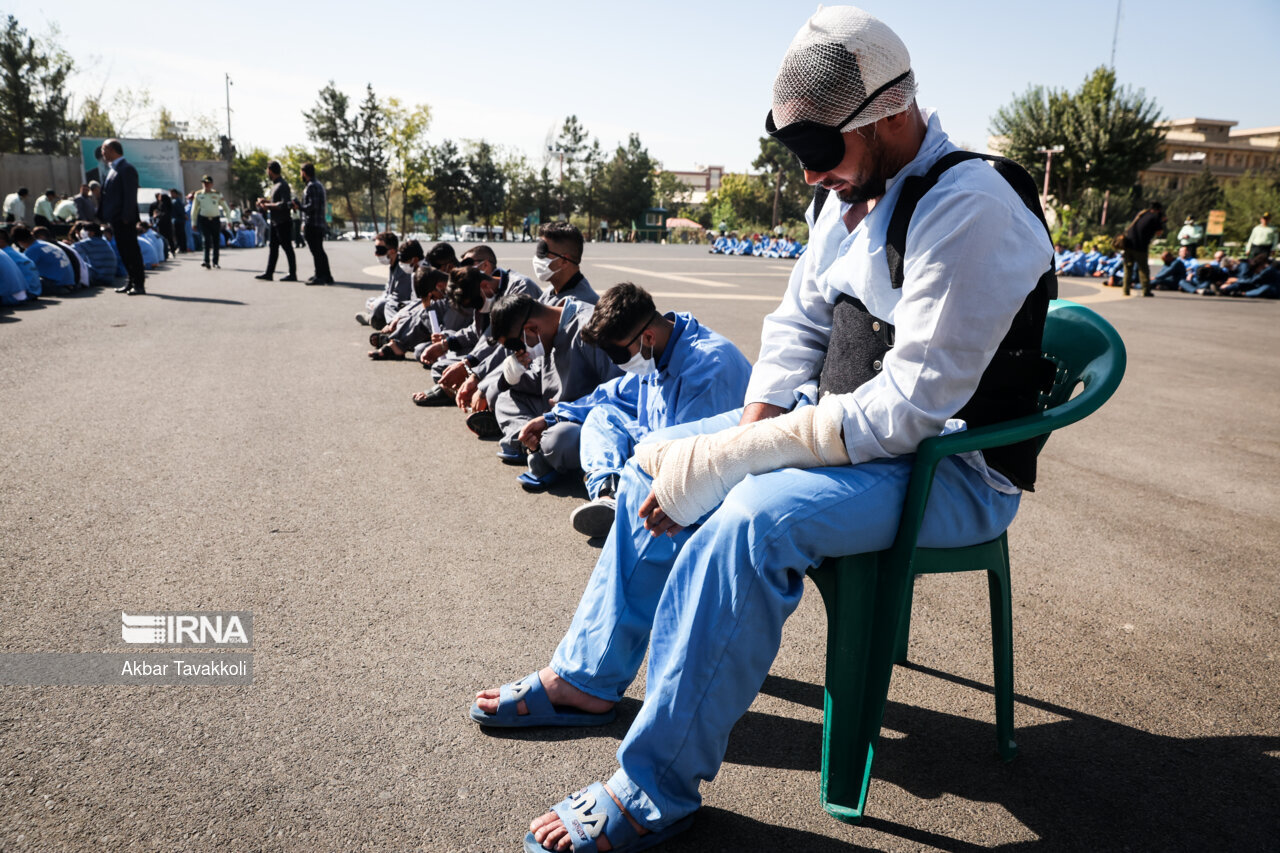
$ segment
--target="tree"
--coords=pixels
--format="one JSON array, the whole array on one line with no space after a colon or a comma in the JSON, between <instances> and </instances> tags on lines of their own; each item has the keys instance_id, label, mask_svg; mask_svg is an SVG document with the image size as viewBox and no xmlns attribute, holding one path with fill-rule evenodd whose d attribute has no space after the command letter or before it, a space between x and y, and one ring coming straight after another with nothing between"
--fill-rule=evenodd
<instances>
[{"instance_id":1,"label":"tree","mask_svg":"<svg viewBox=\"0 0 1280 853\"><path fill-rule=\"evenodd\" d=\"M366 98L362 102L355 118L352 140L352 160L358 175L369 192L371 221L375 232L379 231L376 202L378 196L388 184L389 157L386 151L386 140L381 107L370 83L366 85Z\"/></svg>"},{"instance_id":2,"label":"tree","mask_svg":"<svg viewBox=\"0 0 1280 853\"><path fill-rule=\"evenodd\" d=\"M389 161L389 171L387 209L391 209L391 191L398 191L400 195L400 219L402 227L407 230L409 218L408 211L417 209L425 204L428 197L427 178L429 169L430 147L425 138L431 119L429 106L421 104L408 108L402 106L399 100L393 97L383 104Z\"/></svg>"},{"instance_id":3,"label":"tree","mask_svg":"<svg viewBox=\"0 0 1280 853\"><path fill-rule=\"evenodd\" d=\"M560 201L560 214L567 219L579 206L581 197L585 191L581 178L580 163L589 150L587 133L575 114L566 117L553 147L558 154L554 155L561 166L559 174L558 193Z\"/></svg>"},{"instance_id":4,"label":"tree","mask_svg":"<svg viewBox=\"0 0 1280 853\"><path fill-rule=\"evenodd\" d=\"M237 154L230 164L229 175L229 188L241 206L252 205L258 198L267 196L266 183L267 164L272 159L267 152L259 148L253 148L248 153Z\"/></svg>"},{"instance_id":5,"label":"tree","mask_svg":"<svg viewBox=\"0 0 1280 853\"><path fill-rule=\"evenodd\" d=\"M81 106L79 119L77 125L77 135L82 137L97 138L109 138L117 135L114 125L99 96L91 96L86 98Z\"/></svg>"},{"instance_id":6,"label":"tree","mask_svg":"<svg viewBox=\"0 0 1280 853\"><path fill-rule=\"evenodd\" d=\"M1133 91L1116 85L1115 72L1102 66L1091 73L1075 94L1034 85L996 113L992 120L991 131L1002 137L1002 153L1024 166L1038 182L1043 182L1047 157L1036 150L1061 145L1065 150L1053 155L1050 192L1063 204L1074 203L1085 190L1128 192L1134 187L1139 172L1158 160L1164 131L1156 126L1161 114L1155 102L1146 98L1142 90Z\"/></svg>"},{"instance_id":7,"label":"tree","mask_svg":"<svg viewBox=\"0 0 1280 853\"><path fill-rule=\"evenodd\" d=\"M537 206L537 178L532 171L525 156L515 149L502 149L498 156L499 168L504 177L507 189L503 211L502 223L509 237L513 234L516 225L522 222L524 217L532 212Z\"/></svg>"},{"instance_id":8,"label":"tree","mask_svg":"<svg viewBox=\"0 0 1280 853\"><path fill-rule=\"evenodd\" d=\"M769 182L760 180L760 176L730 173L723 175L714 200L715 213L712 217L717 221L727 221L732 229L765 223L771 218L773 203L773 192Z\"/></svg>"},{"instance_id":9,"label":"tree","mask_svg":"<svg viewBox=\"0 0 1280 853\"><path fill-rule=\"evenodd\" d=\"M604 168L602 203L603 212L617 228L625 227L629 223L643 222L644 213L652 204L655 180L655 164L642 144L638 134L632 133L629 137L626 146L618 146L613 157Z\"/></svg>"},{"instance_id":10,"label":"tree","mask_svg":"<svg viewBox=\"0 0 1280 853\"><path fill-rule=\"evenodd\" d=\"M760 152L752 164L753 168L761 169L771 188L772 199L770 225L776 227L784 220L802 218L813 191L805 181L803 170L798 161L783 144L770 136L760 137Z\"/></svg>"},{"instance_id":11,"label":"tree","mask_svg":"<svg viewBox=\"0 0 1280 853\"><path fill-rule=\"evenodd\" d=\"M29 35L13 15L9 15L0 38L0 151L19 153L68 154L74 151L76 125L68 117L68 96L64 87L74 67L72 59L53 42L57 30L47 39L38 39Z\"/></svg>"},{"instance_id":12,"label":"tree","mask_svg":"<svg viewBox=\"0 0 1280 853\"><path fill-rule=\"evenodd\" d=\"M1271 212L1274 217L1280 209L1280 171L1273 170L1262 173L1249 173L1226 186L1223 193L1223 208L1226 214L1224 239L1244 242L1264 212Z\"/></svg>"},{"instance_id":13,"label":"tree","mask_svg":"<svg viewBox=\"0 0 1280 853\"><path fill-rule=\"evenodd\" d=\"M449 140L445 140L431 150L431 175L427 182L432 198L431 204L438 223L443 223L445 216L449 217L456 234L456 225L455 216L462 211L468 199L470 181L463 161L455 144Z\"/></svg>"},{"instance_id":14,"label":"tree","mask_svg":"<svg viewBox=\"0 0 1280 853\"><path fill-rule=\"evenodd\" d=\"M189 126L185 133L176 125L174 116L162 105L153 124L152 133L153 138L178 140L179 144L179 155L181 160L210 160L217 159L218 152L214 142L217 138L216 126L211 117L203 116L196 119L193 128Z\"/></svg>"},{"instance_id":15,"label":"tree","mask_svg":"<svg viewBox=\"0 0 1280 853\"><path fill-rule=\"evenodd\" d=\"M588 217L588 233L595 234L595 222L601 211L602 184L606 162L603 150L598 139L593 139L590 147L582 153L582 190L581 194L582 210Z\"/></svg>"},{"instance_id":16,"label":"tree","mask_svg":"<svg viewBox=\"0 0 1280 853\"><path fill-rule=\"evenodd\" d=\"M1200 173L1188 180L1170 201L1167 207L1169 224L1182 223L1188 216L1203 224L1210 210L1221 209L1223 201L1223 191L1206 164Z\"/></svg>"},{"instance_id":17,"label":"tree","mask_svg":"<svg viewBox=\"0 0 1280 853\"><path fill-rule=\"evenodd\" d=\"M303 113L309 137L317 146L320 161L316 167L325 171L329 177L328 188L331 196L340 195L345 203L347 216L358 224L358 214L351 196L356 177L352 156L354 129L349 113L349 98L330 83L320 91L315 108Z\"/></svg>"},{"instance_id":18,"label":"tree","mask_svg":"<svg viewBox=\"0 0 1280 853\"><path fill-rule=\"evenodd\" d=\"M467 164L470 177L469 200L472 215L483 220L487 229L491 228L494 215L502 211L506 194L505 180L495 159L492 146L483 139L472 145Z\"/></svg>"}]
</instances>

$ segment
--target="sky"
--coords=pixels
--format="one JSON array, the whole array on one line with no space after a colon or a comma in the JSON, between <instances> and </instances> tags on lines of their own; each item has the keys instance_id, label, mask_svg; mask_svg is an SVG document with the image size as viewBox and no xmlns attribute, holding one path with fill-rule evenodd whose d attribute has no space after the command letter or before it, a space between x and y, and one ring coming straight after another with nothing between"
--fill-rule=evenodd
<instances>
[{"instance_id":1,"label":"sky","mask_svg":"<svg viewBox=\"0 0 1280 853\"><path fill-rule=\"evenodd\" d=\"M209 116L226 132L226 74L231 75L231 134L239 150L307 143L302 111L313 107L318 91L331 80L357 103L370 83L378 95L431 107L430 141L481 139L522 152L537 166L543 162L549 137L571 113L610 151L633 131L664 168L678 170L718 165L745 172L758 152L774 74L791 38L818 5L810 0L719 3L506 2L351 2L169 4L22 1L0 5L33 34L55 25L79 69L70 86L77 104L85 94L146 89L179 120ZM895 30L910 50L922 105L935 108L952 140L984 151L992 114L1031 84L1075 89L1093 69L1110 63L1118 0L1081 0L1067 4L973 0L967 3L869 0L864 7ZM1280 1L1226 0L1210 4L1180 0L1121 0L1115 66L1120 84L1145 90L1169 119L1195 116L1238 121L1240 127L1280 126L1280 98L1258 96L1276 89L1269 45L1280 30ZM1215 46L1217 62L1196 56L1196 39ZM126 135L149 136L150 117L142 117ZM1251 44L1237 36L1243 28L1271 39Z\"/></svg>"}]
</instances>

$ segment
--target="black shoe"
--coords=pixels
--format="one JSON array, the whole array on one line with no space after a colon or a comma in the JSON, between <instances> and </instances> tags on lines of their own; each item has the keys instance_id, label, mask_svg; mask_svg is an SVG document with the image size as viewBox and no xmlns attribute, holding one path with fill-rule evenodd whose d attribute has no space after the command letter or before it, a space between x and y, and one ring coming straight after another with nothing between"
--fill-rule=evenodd
<instances>
[{"instance_id":1,"label":"black shoe","mask_svg":"<svg viewBox=\"0 0 1280 853\"><path fill-rule=\"evenodd\" d=\"M127 291L127 295L146 295L146 291L144 287L136 286Z\"/></svg>"},{"instance_id":2,"label":"black shoe","mask_svg":"<svg viewBox=\"0 0 1280 853\"><path fill-rule=\"evenodd\" d=\"M260 280L269 281L273 281L273 275L269 274L262 274L254 277L255 279Z\"/></svg>"},{"instance_id":3,"label":"black shoe","mask_svg":"<svg viewBox=\"0 0 1280 853\"><path fill-rule=\"evenodd\" d=\"M416 405L427 407L441 407L454 405L455 401L454 396L440 386L436 386L426 393L423 397L419 398L415 396L413 400Z\"/></svg>"},{"instance_id":4,"label":"black shoe","mask_svg":"<svg viewBox=\"0 0 1280 853\"><path fill-rule=\"evenodd\" d=\"M127 293L131 290L132 286L131 284L126 284L122 286L115 288L115 292L120 293Z\"/></svg>"},{"instance_id":5,"label":"black shoe","mask_svg":"<svg viewBox=\"0 0 1280 853\"><path fill-rule=\"evenodd\" d=\"M201 266L206 269L209 269L211 265L207 262L202 262Z\"/></svg>"},{"instance_id":6,"label":"black shoe","mask_svg":"<svg viewBox=\"0 0 1280 853\"><path fill-rule=\"evenodd\" d=\"M331 277L327 277L318 283L326 285L332 285L336 283L334 278L330 276Z\"/></svg>"},{"instance_id":7,"label":"black shoe","mask_svg":"<svg viewBox=\"0 0 1280 853\"><path fill-rule=\"evenodd\" d=\"M215 263L212 264L212 267L216 269L220 269L220 268L219 264L215 262Z\"/></svg>"},{"instance_id":8,"label":"black shoe","mask_svg":"<svg viewBox=\"0 0 1280 853\"><path fill-rule=\"evenodd\" d=\"M291 274L285 276L280 279L280 281L285 282L294 282L298 281L296 275Z\"/></svg>"},{"instance_id":9,"label":"black shoe","mask_svg":"<svg viewBox=\"0 0 1280 853\"><path fill-rule=\"evenodd\" d=\"M354 315L358 323L365 326L369 326L370 322L368 317L365 313L361 312Z\"/></svg>"},{"instance_id":10,"label":"black shoe","mask_svg":"<svg viewBox=\"0 0 1280 853\"><path fill-rule=\"evenodd\" d=\"M310 285L319 283L316 276L313 276L306 279L305 284Z\"/></svg>"},{"instance_id":11,"label":"black shoe","mask_svg":"<svg viewBox=\"0 0 1280 853\"><path fill-rule=\"evenodd\" d=\"M497 421L496 417L492 411L485 410L471 413L466 420L466 426L478 437L482 439L494 439L502 437L502 432Z\"/></svg>"}]
</instances>

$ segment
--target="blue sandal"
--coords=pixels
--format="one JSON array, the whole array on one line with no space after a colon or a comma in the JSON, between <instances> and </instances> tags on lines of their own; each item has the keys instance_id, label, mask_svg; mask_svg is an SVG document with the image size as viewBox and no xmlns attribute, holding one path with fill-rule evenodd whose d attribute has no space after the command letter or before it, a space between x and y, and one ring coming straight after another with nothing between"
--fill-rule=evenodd
<instances>
[{"instance_id":1,"label":"blue sandal","mask_svg":"<svg viewBox=\"0 0 1280 853\"><path fill-rule=\"evenodd\" d=\"M596 838L602 834L607 837L613 850L626 853L648 849L690 828L694 818L692 814L659 831L640 836L619 808L602 783L597 782L571 795L551 808L568 830L573 853L597 853ZM523 844L526 853L546 853L546 849L536 841L533 832L528 832Z\"/></svg>"},{"instance_id":2,"label":"blue sandal","mask_svg":"<svg viewBox=\"0 0 1280 853\"><path fill-rule=\"evenodd\" d=\"M566 706L556 706L551 703L537 671L519 681L504 685L500 689L499 705L496 713L488 714L473 703L469 713L473 721L487 727L519 728L541 726L594 726L608 724L616 718L616 710L612 708L606 712L592 713ZM518 714L517 705L522 698L525 702L529 713L524 715Z\"/></svg>"}]
</instances>

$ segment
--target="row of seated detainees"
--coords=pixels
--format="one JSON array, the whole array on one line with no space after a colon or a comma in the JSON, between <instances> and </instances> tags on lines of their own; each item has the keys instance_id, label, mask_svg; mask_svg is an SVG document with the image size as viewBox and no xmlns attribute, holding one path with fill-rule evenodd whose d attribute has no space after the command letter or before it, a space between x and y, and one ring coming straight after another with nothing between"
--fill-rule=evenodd
<instances>
[{"instance_id":1,"label":"row of seated detainees","mask_svg":"<svg viewBox=\"0 0 1280 853\"><path fill-rule=\"evenodd\" d=\"M1154 290L1178 290L1205 295L1235 295L1259 298L1278 298L1280 294L1280 270L1265 251L1258 249L1247 259L1228 258L1223 250L1218 250L1211 259L1196 259L1188 247L1182 246L1176 255L1167 251L1162 254L1162 269L1151 279ZM1064 251L1060 245L1055 247L1055 264L1058 275L1106 278L1108 284L1117 284L1123 273L1122 254L1105 255L1096 251L1084 252L1081 246L1072 251Z\"/></svg>"},{"instance_id":2,"label":"row of seated detainees","mask_svg":"<svg viewBox=\"0 0 1280 853\"><path fill-rule=\"evenodd\" d=\"M90 222L76 222L62 238L55 238L47 228L18 226L0 232L0 304L21 304L53 293L97 286L112 286L116 277L127 277L111 228ZM146 269L153 269L165 260L166 249L163 239L147 222L138 223L138 243Z\"/></svg>"},{"instance_id":3,"label":"row of seated detainees","mask_svg":"<svg viewBox=\"0 0 1280 853\"><path fill-rule=\"evenodd\" d=\"M709 252L715 254L765 257L772 258L798 258L803 254L807 245L783 236L773 239L754 234L751 239L745 238L739 239L723 234L713 242Z\"/></svg>"},{"instance_id":4,"label":"row of seated detainees","mask_svg":"<svg viewBox=\"0 0 1280 853\"><path fill-rule=\"evenodd\" d=\"M1122 268L1122 255L1118 252L1106 254L1093 250L1086 253L1081 245L1077 245L1074 250L1065 250L1060 244L1055 246L1055 268L1058 275L1085 277L1105 277L1120 276Z\"/></svg>"}]
</instances>

